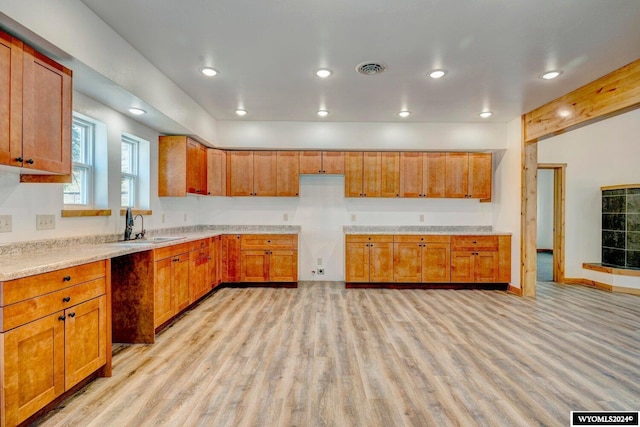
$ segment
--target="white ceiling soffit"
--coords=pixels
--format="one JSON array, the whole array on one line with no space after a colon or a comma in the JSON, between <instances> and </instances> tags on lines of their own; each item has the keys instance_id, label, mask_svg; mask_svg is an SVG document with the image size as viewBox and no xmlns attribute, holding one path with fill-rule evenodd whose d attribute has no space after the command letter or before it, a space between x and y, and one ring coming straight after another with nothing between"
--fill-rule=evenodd
<instances>
[{"instance_id":1,"label":"white ceiling soffit","mask_svg":"<svg viewBox=\"0 0 640 427\"><path fill-rule=\"evenodd\" d=\"M82 0L86 5L213 116L219 120L384 122L391 121L440 122L506 122L640 57L640 0L401 0L302 1L298 0L180 0ZM359 63L382 62L387 68L383 73L367 76L355 71ZM544 71L562 69L561 77L548 81L538 78ZM447 75L437 81L426 76L430 69L445 68ZM318 79L313 72L322 66L334 71L327 79ZM214 77L204 77L198 70L209 65L220 73ZM478 117L484 109L494 113L488 120ZM242 119L234 113L239 107L249 111ZM396 114L402 110L412 111L410 116L402 119ZM315 116L320 109L330 111L326 118Z\"/></svg>"}]
</instances>

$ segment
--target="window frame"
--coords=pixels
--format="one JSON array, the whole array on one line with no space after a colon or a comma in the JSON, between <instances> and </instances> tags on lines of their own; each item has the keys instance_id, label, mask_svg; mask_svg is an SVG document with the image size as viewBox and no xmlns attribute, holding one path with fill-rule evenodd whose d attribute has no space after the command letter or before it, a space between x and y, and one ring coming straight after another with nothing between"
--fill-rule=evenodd
<instances>
[{"instance_id":1,"label":"window frame","mask_svg":"<svg viewBox=\"0 0 640 427\"><path fill-rule=\"evenodd\" d=\"M83 161L72 161L72 172L71 176L73 180L77 172L82 172L84 176L84 180L79 185L80 194L79 195L80 201L77 203L69 203L65 200L67 195L67 183L63 187L63 206L66 208L89 208L94 206L95 156L96 130L97 124L89 120L83 118L74 112L72 119L72 126L76 126L81 127L83 136L81 143L82 145ZM72 151L74 142L72 140Z\"/></svg>"},{"instance_id":2,"label":"window frame","mask_svg":"<svg viewBox=\"0 0 640 427\"><path fill-rule=\"evenodd\" d=\"M140 202L139 192L140 178L139 174L140 144L140 139L131 135L123 133L121 137L121 188L120 194L121 206L123 208L129 207L133 208L137 208ZM126 144L131 147L131 152L128 164L129 172L124 172L122 167L124 163L122 155L124 151L122 148ZM123 203L122 183L126 180L130 182L129 201L128 205Z\"/></svg>"}]
</instances>

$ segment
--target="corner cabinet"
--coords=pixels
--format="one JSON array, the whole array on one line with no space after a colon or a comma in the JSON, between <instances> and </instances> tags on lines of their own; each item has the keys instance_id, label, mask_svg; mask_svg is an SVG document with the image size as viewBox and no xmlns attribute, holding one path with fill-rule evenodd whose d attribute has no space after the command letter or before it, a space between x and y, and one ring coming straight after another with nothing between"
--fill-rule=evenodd
<instances>
[{"instance_id":1,"label":"corner cabinet","mask_svg":"<svg viewBox=\"0 0 640 427\"><path fill-rule=\"evenodd\" d=\"M111 350L109 261L98 261L93 263L0 283L2 302L2 327L0 335L2 396L1 402L1 426L18 425L96 371L103 376L111 376Z\"/></svg>"},{"instance_id":2,"label":"corner cabinet","mask_svg":"<svg viewBox=\"0 0 640 427\"><path fill-rule=\"evenodd\" d=\"M70 70L5 33L0 32L0 164L47 172L54 174L71 174L72 80L72 74Z\"/></svg>"},{"instance_id":3,"label":"corner cabinet","mask_svg":"<svg viewBox=\"0 0 640 427\"><path fill-rule=\"evenodd\" d=\"M162 197L184 197L188 194L207 195L208 179L207 175L208 155L206 147L186 136L159 136L158 195Z\"/></svg>"}]
</instances>

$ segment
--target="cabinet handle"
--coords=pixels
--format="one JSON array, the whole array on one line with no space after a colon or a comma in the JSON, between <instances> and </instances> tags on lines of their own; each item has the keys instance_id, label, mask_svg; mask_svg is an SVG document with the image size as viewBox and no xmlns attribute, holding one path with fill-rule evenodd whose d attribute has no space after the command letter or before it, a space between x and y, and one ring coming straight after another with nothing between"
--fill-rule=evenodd
<instances>
[{"instance_id":1,"label":"cabinet handle","mask_svg":"<svg viewBox=\"0 0 640 427\"><path fill-rule=\"evenodd\" d=\"M74 313L76 312L71 312L73 313L69 313L69 317L74 318L76 314Z\"/></svg>"},{"instance_id":2,"label":"cabinet handle","mask_svg":"<svg viewBox=\"0 0 640 427\"><path fill-rule=\"evenodd\" d=\"M34 162L34 160L33 159L30 159L26 160L26 163L29 164L33 164Z\"/></svg>"},{"instance_id":3,"label":"cabinet handle","mask_svg":"<svg viewBox=\"0 0 640 427\"><path fill-rule=\"evenodd\" d=\"M323 171L322 170L318 170L318 173L323 173Z\"/></svg>"},{"instance_id":4,"label":"cabinet handle","mask_svg":"<svg viewBox=\"0 0 640 427\"><path fill-rule=\"evenodd\" d=\"M67 282L71 281L71 276L64 276L63 279L63 281Z\"/></svg>"},{"instance_id":5,"label":"cabinet handle","mask_svg":"<svg viewBox=\"0 0 640 427\"><path fill-rule=\"evenodd\" d=\"M63 321L67 318L63 315L62 315L58 317L58 320Z\"/></svg>"},{"instance_id":6,"label":"cabinet handle","mask_svg":"<svg viewBox=\"0 0 640 427\"><path fill-rule=\"evenodd\" d=\"M71 301L71 297L67 296L68 297L64 297L62 300L67 303Z\"/></svg>"},{"instance_id":7,"label":"cabinet handle","mask_svg":"<svg viewBox=\"0 0 640 427\"><path fill-rule=\"evenodd\" d=\"M16 160L14 161L22 163L24 160L22 157L18 157L14 159Z\"/></svg>"}]
</instances>

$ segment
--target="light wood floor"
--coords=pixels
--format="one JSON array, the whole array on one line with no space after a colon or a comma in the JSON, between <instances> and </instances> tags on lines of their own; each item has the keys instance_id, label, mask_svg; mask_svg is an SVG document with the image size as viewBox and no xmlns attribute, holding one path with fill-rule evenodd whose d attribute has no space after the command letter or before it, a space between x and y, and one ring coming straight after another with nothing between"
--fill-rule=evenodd
<instances>
[{"instance_id":1,"label":"light wood floor","mask_svg":"<svg viewBox=\"0 0 640 427\"><path fill-rule=\"evenodd\" d=\"M301 283L299 289L222 289L157 337L157 344L124 346L114 358L114 377L96 380L47 416L41 425L148 426L444 426L490 426L569 425L570 410L640 410L640 298L630 295L612 294L583 287L538 283L538 299L522 298L498 291L344 289L344 284Z\"/></svg>"}]
</instances>

